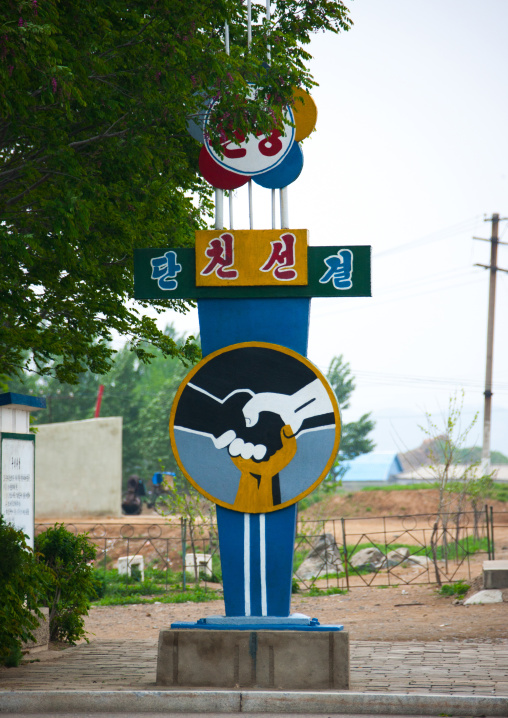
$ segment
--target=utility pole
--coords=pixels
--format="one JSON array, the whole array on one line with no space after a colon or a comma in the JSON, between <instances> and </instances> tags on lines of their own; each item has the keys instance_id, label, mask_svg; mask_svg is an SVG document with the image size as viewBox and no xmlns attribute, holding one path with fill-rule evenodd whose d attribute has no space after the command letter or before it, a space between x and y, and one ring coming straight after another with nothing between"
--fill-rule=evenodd
<instances>
[{"instance_id":1,"label":"utility pole","mask_svg":"<svg viewBox=\"0 0 508 718\"><path fill-rule=\"evenodd\" d=\"M490 445L491 425L492 391L493 355L495 308L496 282L497 271L508 271L497 266L497 252L499 244L508 244L504 242L500 242L498 237L499 223L505 219L500 220L499 214L493 214L490 220L492 226L490 239L474 237L476 239L491 242L490 265L474 264L490 270L489 295L487 341L486 372L485 376L483 442L482 453L482 469L484 473L488 473L490 462Z\"/></svg>"}]
</instances>

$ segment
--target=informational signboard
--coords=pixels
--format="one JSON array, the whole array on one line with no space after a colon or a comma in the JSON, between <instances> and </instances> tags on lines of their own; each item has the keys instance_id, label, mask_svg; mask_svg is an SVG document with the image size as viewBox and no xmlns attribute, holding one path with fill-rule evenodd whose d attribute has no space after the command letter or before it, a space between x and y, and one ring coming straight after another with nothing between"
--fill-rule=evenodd
<instances>
[{"instance_id":1,"label":"informational signboard","mask_svg":"<svg viewBox=\"0 0 508 718\"><path fill-rule=\"evenodd\" d=\"M290 267L291 257L288 235L294 235L298 244L298 233L307 230L276 230L273 235L277 238L269 240L263 253L250 255L248 277L251 284L245 287L241 283L243 269L237 262L237 244L233 239L242 232L217 231L207 232L210 238L199 249L187 248L150 248L134 250L135 285L135 299L199 299L238 298L365 297L371 296L371 246L365 245L307 247L307 284L298 284L298 278L287 281L287 270L296 269L301 280L301 257L295 253L295 265ZM203 268L209 267L214 255L217 261L208 275L202 275ZM210 242L215 238L219 240L214 251L206 255ZM204 286L202 278L213 274L213 279ZM266 231L270 236L273 230L255 231L256 235ZM227 271L218 272L220 268Z\"/></svg>"},{"instance_id":2,"label":"informational signboard","mask_svg":"<svg viewBox=\"0 0 508 718\"><path fill-rule=\"evenodd\" d=\"M1 481L0 510L6 522L13 525L16 529L21 530L29 537L27 543L33 548L34 540L34 435L13 434L1 433Z\"/></svg>"},{"instance_id":3,"label":"informational signboard","mask_svg":"<svg viewBox=\"0 0 508 718\"><path fill-rule=\"evenodd\" d=\"M281 346L259 342L247 342L229 346L208 355L189 373L177 392L171 412L170 434L173 451L181 469L197 490L220 506L246 513L266 513L281 509L297 502L313 490L329 473L338 450L340 438L340 414L335 394L325 378L314 365L298 353Z\"/></svg>"}]
</instances>

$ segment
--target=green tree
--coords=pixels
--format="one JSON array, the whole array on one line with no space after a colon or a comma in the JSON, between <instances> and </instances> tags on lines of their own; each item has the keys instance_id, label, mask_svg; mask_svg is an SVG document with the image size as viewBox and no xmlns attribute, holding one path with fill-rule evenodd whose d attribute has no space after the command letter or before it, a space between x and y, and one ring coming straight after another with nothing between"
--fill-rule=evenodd
<instances>
[{"instance_id":1,"label":"green tree","mask_svg":"<svg viewBox=\"0 0 508 718\"><path fill-rule=\"evenodd\" d=\"M438 486L438 507L431 537L431 542L436 580L440 587L442 582L440 569L437 559L437 547L439 539L441 539L445 564L445 575L448 571L448 545L452 539L451 526L455 522L455 544L458 545L461 523L460 518L465 509L466 502L470 500L474 515L474 534L478 536L479 517L485 498L493 488L492 474L482 473L481 456L474 459L465 455L465 447L470 433L477 421L478 413L467 424L462 421L464 392L450 397L446 413L443 416L441 424L436 423L430 414L426 413L426 425L420 427L429 440L427 452L430 476L426 474L421 478Z\"/></svg>"},{"instance_id":2,"label":"green tree","mask_svg":"<svg viewBox=\"0 0 508 718\"><path fill-rule=\"evenodd\" d=\"M362 415L357 421L343 423L341 429L341 437L339 453L329 476L326 481L326 487L332 490L337 486L337 482L341 480L345 473L341 461L352 459L359 455L371 452L375 447L374 441L367 435L374 429L375 423L370 417L370 413ZM336 395L341 411L349 409L351 396L355 388L355 382L348 362L344 361L343 354L333 358L327 372L327 377Z\"/></svg>"},{"instance_id":3,"label":"green tree","mask_svg":"<svg viewBox=\"0 0 508 718\"><path fill-rule=\"evenodd\" d=\"M368 413L363 415L356 421L343 424L340 444L339 459L352 459L359 455L371 452L375 447L373 440L367 436L374 428L375 424ZM349 363L344 361L343 354L332 359L327 373L327 377L336 395L341 411L349 409L351 395L356 387Z\"/></svg>"},{"instance_id":4,"label":"green tree","mask_svg":"<svg viewBox=\"0 0 508 718\"><path fill-rule=\"evenodd\" d=\"M142 313L147 302L130 303L133 293L133 247L190 246L197 228L203 227L211 206L211 189L197 174L199 146L186 131L186 118L203 111L203 95L215 97L214 121L229 137L254 125L265 133L281 122L281 106L290 100L293 86L312 87L313 81L305 65L310 56L305 48L313 32L349 30L351 22L342 0L279 0L273 5L271 23L264 21L264 4L253 4L253 37L250 53L246 46L246 7L240 0L72 0L4 0L0 28L0 375L14 376L23 366L54 374L60 381L72 383L88 368L94 375L108 372L114 352L110 343L113 330L130 339L130 346L140 361L150 360L153 345L165 356L181 355L193 362L196 346L191 342L180 345L157 328L155 321ZM159 309L185 311L185 302L163 300L149 303ZM224 30L226 20L231 27L231 54L225 53ZM251 94L248 82L255 82L257 91ZM270 65L265 64L269 46L271 54Z\"/></svg>"}]
</instances>

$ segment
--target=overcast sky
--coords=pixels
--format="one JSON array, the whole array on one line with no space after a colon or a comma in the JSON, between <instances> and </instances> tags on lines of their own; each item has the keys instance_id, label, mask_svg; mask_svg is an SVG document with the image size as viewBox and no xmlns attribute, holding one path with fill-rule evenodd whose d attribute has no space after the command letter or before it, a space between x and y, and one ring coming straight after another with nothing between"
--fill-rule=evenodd
<instances>
[{"instance_id":1,"label":"overcast sky","mask_svg":"<svg viewBox=\"0 0 508 718\"><path fill-rule=\"evenodd\" d=\"M356 377L357 386L346 421L372 410L377 425L374 437L380 450L406 450L425 438L418 428L426 411L439 415L454 392L465 389L466 419L479 409L481 419L469 442L481 444L489 271L473 266L475 262L489 264L490 244L472 240L473 236L490 237L490 224L483 220L494 212L508 218L508 0L358 0L348 3L355 27L343 36L317 35L310 48L314 58L311 68L320 86L313 91L319 114L316 132L303 145L305 164L301 177L289 188L289 216L291 228L309 228L311 245L370 244L373 249L373 299L314 299L312 303L309 358L324 371L334 355L343 354ZM492 448L508 453L508 274L498 273L496 308ZM269 228L269 190L255 190L255 227ZM160 322L173 321L179 331L197 332L197 314L192 311L185 319L169 312ZM247 227L246 188L239 189L235 203L236 228ZM508 246L499 247L498 266L508 269ZM500 223L500 238L508 242L508 222Z\"/></svg>"}]
</instances>

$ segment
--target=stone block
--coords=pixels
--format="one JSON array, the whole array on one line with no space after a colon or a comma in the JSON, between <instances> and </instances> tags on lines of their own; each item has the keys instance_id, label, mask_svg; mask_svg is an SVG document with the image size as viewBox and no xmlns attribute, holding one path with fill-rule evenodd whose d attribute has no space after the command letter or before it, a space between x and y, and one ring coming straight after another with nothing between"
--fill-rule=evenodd
<instances>
[{"instance_id":1,"label":"stone block","mask_svg":"<svg viewBox=\"0 0 508 718\"><path fill-rule=\"evenodd\" d=\"M142 583L144 580L144 557L141 555L134 556L124 556L118 558L117 565L118 573L122 575L132 576L132 566L136 566L140 572Z\"/></svg>"},{"instance_id":2,"label":"stone block","mask_svg":"<svg viewBox=\"0 0 508 718\"><path fill-rule=\"evenodd\" d=\"M198 553L195 554L191 553L187 553L185 558L186 560L186 571L195 574L197 565L198 578L201 573L207 577L212 577L212 554Z\"/></svg>"},{"instance_id":3,"label":"stone block","mask_svg":"<svg viewBox=\"0 0 508 718\"><path fill-rule=\"evenodd\" d=\"M499 603L503 602L503 594L501 590L493 589L489 589L487 590L483 590L476 593L464 601L464 605L469 605Z\"/></svg>"},{"instance_id":4,"label":"stone block","mask_svg":"<svg viewBox=\"0 0 508 718\"><path fill-rule=\"evenodd\" d=\"M32 631L35 640L22 644L22 649L32 652L47 650L49 645L49 607L42 607L39 609L43 615L43 618L38 618L39 624L37 628Z\"/></svg>"},{"instance_id":5,"label":"stone block","mask_svg":"<svg viewBox=\"0 0 508 718\"><path fill-rule=\"evenodd\" d=\"M328 689L349 690L349 634L345 631L249 630L164 629L160 632L159 639L156 682L159 686L217 688L259 688L285 690L324 690Z\"/></svg>"},{"instance_id":6,"label":"stone block","mask_svg":"<svg viewBox=\"0 0 508 718\"><path fill-rule=\"evenodd\" d=\"M372 570L376 570L382 566L385 558L382 552L375 547L368 547L370 548L361 549L354 554L350 559L350 564L352 567L360 569L365 568L369 568Z\"/></svg>"},{"instance_id":7,"label":"stone block","mask_svg":"<svg viewBox=\"0 0 508 718\"><path fill-rule=\"evenodd\" d=\"M508 560L489 560L483 562L484 589L501 589L508 588Z\"/></svg>"}]
</instances>

